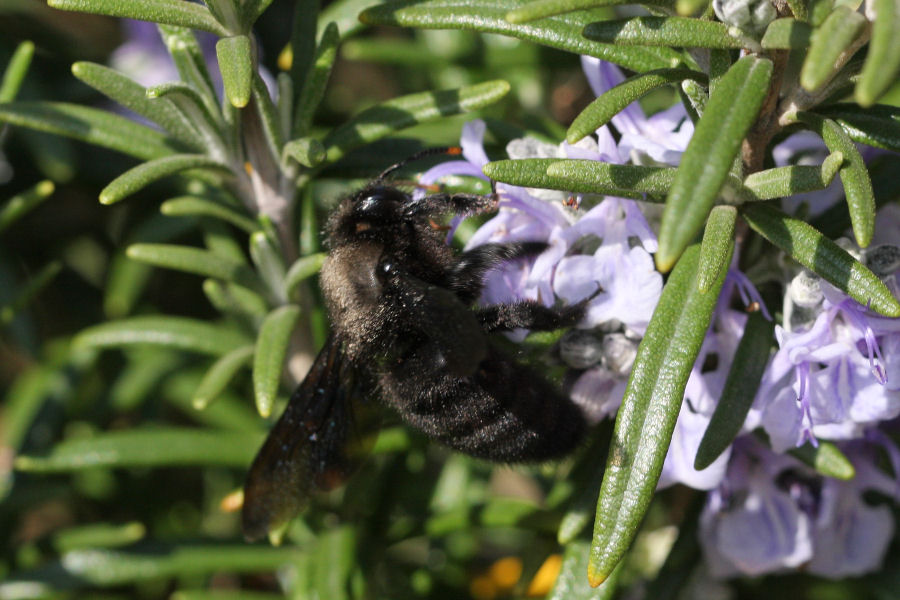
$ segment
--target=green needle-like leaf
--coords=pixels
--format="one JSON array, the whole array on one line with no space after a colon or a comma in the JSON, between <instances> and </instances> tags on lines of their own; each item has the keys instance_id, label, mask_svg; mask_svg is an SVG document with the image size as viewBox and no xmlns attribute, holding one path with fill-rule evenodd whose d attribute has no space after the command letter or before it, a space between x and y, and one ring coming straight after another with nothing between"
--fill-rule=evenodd
<instances>
[{"instance_id":1,"label":"green needle-like leaf","mask_svg":"<svg viewBox=\"0 0 900 600\"><path fill-rule=\"evenodd\" d=\"M314 113L324 97L325 91L337 54L337 49L340 42L340 36L337 26L330 22L323 32L316 51L310 71L297 95L297 101L294 113L292 132L292 136L303 136L307 134L312 123Z\"/></svg>"},{"instance_id":2,"label":"green needle-like leaf","mask_svg":"<svg viewBox=\"0 0 900 600\"><path fill-rule=\"evenodd\" d=\"M193 126L206 140L217 139L221 137L220 130L224 128L224 122L220 113L216 108L210 109L210 102L192 85L182 82L169 82L147 88L145 96L153 102L161 100L171 104L185 117L189 119Z\"/></svg>"},{"instance_id":3,"label":"green needle-like leaf","mask_svg":"<svg viewBox=\"0 0 900 600\"><path fill-rule=\"evenodd\" d=\"M236 544L178 545L162 544L157 541L147 548L113 550L95 548L76 550L67 553L59 560L46 565L54 580L75 596L93 596L88 592L79 594L76 589L120 588L140 582L163 583L170 580L197 581L223 572L234 573L272 572L284 568L294 568L304 555L293 545L282 548ZM5 596L21 596L18 590L40 591L43 596L52 595L59 588L51 588L39 571L30 571L18 576L6 577L0 585L0 592ZM256 596L245 596L242 591L239 596L220 596L217 600L261 600ZM171 598L176 599L179 594L173 594ZM319 596L330 599L336 596Z\"/></svg>"},{"instance_id":4,"label":"green needle-like leaf","mask_svg":"<svg viewBox=\"0 0 900 600\"><path fill-rule=\"evenodd\" d=\"M69 11L82 12L134 19L179 26L207 31L223 37L229 34L217 21L205 6L180 0L48 0L48 5L53 8Z\"/></svg>"},{"instance_id":5,"label":"green needle-like leaf","mask_svg":"<svg viewBox=\"0 0 900 600\"><path fill-rule=\"evenodd\" d=\"M805 21L809 21L809 10L808 6L811 2L808 0L785 0L794 17L799 20Z\"/></svg>"},{"instance_id":6,"label":"green needle-like leaf","mask_svg":"<svg viewBox=\"0 0 900 600\"><path fill-rule=\"evenodd\" d=\"M214 252L186 246L167 244L133 244L127 248L126 254L131 259L161 267L177 270L236 283L251 289L259 289L260 281L254 272L246 264L238 262Z\"/></svg>"},{"instance_id":7,"label":"green needle-like leaf","mask_svg":"<svg viewBox=\"0 0 900 600\"><path fill-rule=\"evenodd\" d=\"M6 304L0 305L0 326L5 326L12 322L15 316L31 302L59 273L62 269L62 264L55 261L46 265L33 275L31 276L12 301Z\"/></svg>"},{"instance_id":8,"label":"green needle-like leaf","mask_svg":"<svg viewBox=\"0 0 900 600\"><path fill-rule=\"evenodd\" d=\"M737 209L732 206L718 206L713 208L707 221L701 245L698 273L698 288L701 293L708 292L718 279L722 271L728 268L727 260L729 260L734 248L734 241L735 225L737 218Z\"/></svg>"},{"instance_id":9,"label":"green needle-like leaf","mask_svg":"<svg viewBox=\"0 0 900 600\"><path fill-rule=\"evenodd\" d=\"M750 195L744 199L761 200L768 200L823 189L829 185L838 172L844 160L843 152L833 152L826 157L821 166L798 165L768 169L748 175L744 181L745 190Z\"/></svg>"},{"instance_id":10,"label":"green needle-like leaf","mask_svg":"<svg viewBox=\"0 0 900 600\"><path fill-rule=\"evenodd\" d=\"M287 293L285 289L285 278L286 268L281 254L277 246L262 230L251 235L250 240L250 254L259 274L276 303L283 304L287 302Z\"/></svg>"},{"instance_id":11,"label":"green needle-like leaf","mask_svg":"<svg viewBox=\"0 0 900 600\"><path fill-rule=\"evenodd\" d=\"M638 198L645 194L663 196L668 192L674 178L675 169L667 167L653 167L634 165L619 165L590 160L570 159L521 159L495 161L483 166L483 172L493 180L518 186L551 189L583 193L593 193Z\"/></svg>"},{"instance_id":12,"label":"green needle-like leaf","mask_svg":"<svg viewBox=\"0 0 900 600\"><path fill-rule=\"evenodd\" d=\"M753 229L800 263L843 291L858 302L885 316L900 317L900 304L884 283L866 267L835 243L803 221L793 218L766 204L749 202L741 207L742 216Z\"/></svg>"},{"instance_id":13,"label":"green needle-like leaf","mask_svg":"<svg viewBox=\"0 0 900 600\"><path fill-rule=\"evenodd\" d=\"M814 91L830 81L838 68L843 65L851 51L855 48L854 44L866 28L867 22L864 16L845 6L839 4L831 13L822 25L813 32L809 50L804 61L800 75L800 85L808 91Z\"/></svg>"},{"instance_id":14,"label":"green needle-like leaf","mask_svg":"<svg viewBox=\"0 0 900 600\"><path fill-rule=\"evenodd\" d=\"M330 133L323 142L326 149L327 162L334 162L348 151L386 136L398 130L441 117L478 109L493 103L507 94L511 87L504 80L495 80L458 89L413 94L393 99L365 110Z\"/></svg>"},{"instance_id":15,"label":"green needle-like leaf","mask_svg":"<svg viewBox=\"0 0 900 600\"><path fill-rule=\"evenodd\" d=\"M235 390L223 389L214 399L210 398L207 406L198 408L194 401L194 394L201 384L204 375L194 368L183 368L172 373L162 381L160 394L165 402L176 409L187 418L206 428L230 430L253 431L258 429L259 420L255 411L247 402L242 388Z\"/></svg>"},{"instance_id":16,"label":"green needle-like leaf","mask_svg":"<svg viewBox=\"0 0 900 600\"><path fill-rule=\"evenodd\" d=\"M13 197L0 207L0 232L4 231L8 227L31 211L52 195L55 189L54 183L48 180L43 181Z\"/></svg>"},{"instance_id":17,"label":"green needle-like leaf","mask_svg":"<svg viewBox=\"0 0 900 600\"><path fill-rule=\"evenodd\" d=\"M186 145L196 150L202 150L203 146L195 129L182 113L168 100L155 100L148 98L146 88L133 80L114 70L98 64L87 62L77 62L72 65L72 72L75 77L127 108L158 124Z\"/></svg>"},{"instance_id":18,"label":"green needle-like leaf","mask_svg":"<svg viewBox=\"0 0 900 600\"><path fill-rule=\"evenodd\" d=\"M327 258L327 254L323 253L317 253L299 258L290 268L285 276L285 287L288 295L291 295L296 288L301 282L318 273Z\"/></svg>"},{"instance_id":19,"label":"green needle-like leaf","mask_svg":"<svg viewBox=\"0 0 900 600\"><path fill-rule=\"evenodd\" d=\"M635 4L634 0L534 0L520 7L509 11L504 18L509 22L515 24L521 24L547 17L575 11L600 7L629 4ZM642 3L663 6L671 8L675 0L656 0Z\"/></svg>"},{"instance_id":20,"label":"green needle-like leaf","mask_svg":"<svg viewBox=\"0 0 900 600\"><path fill-rule=\"evenodd\" d=\"M826 477L832 477L839 480L848 481L854 478L856 474L854 465L834 443L824 440L819 440L819 446L815 447L808 443L798 448L790 450L789 454L798 459Z\"/></svg>"},{"instance_id":21,"label":"green needle-like leaf","mask_svg":"<svg viewBox=\"0 0 900 600\"><path fill-rule=\"evenodd\" d=\"M862 108L854 104L844 103L839 103L815 109L815 113L838 122L851 139L856 142L893 151L900 152L900 108L887 105L876 105L866 108Z\"/></svg>"},{"instance_id":22,"label":"green needle-like leaf","mask_svg":"<svg viewBox=\"0 0 900 600\"><path fill-rule=\"evenodd\" d=\"M584 575L588 567L589 542L578 540L566 545L563 555L561 567L552 590L546 597L547 600L611 600L615 597L618 586L619 574L624 570L620 568L597 589L590 586Z\"/></svg>"},{"instance_id":23,"label":"green needle-like leaf","mask_svg":"<svg viewBox=\"0 0 900 600\"><path fill-rule=\"evenodd\" d=\"M45 473L66 472L95 467L160 467L206 465L219 465L245 468L251 460L262 438L259 432L227 431L206 431L199 429L175 428L147 428L103 433L82 439L68 439L56 445L48 456L20 456L15 463L16 470Z\"/></svg>"},{"instance_id":24,"label":"green needle-like leaf","mask_svg":"<svg viewBox=\"0 0 900 600\"><path fill-rule=\"evenodd\" d=\"M675 11L678 16L687 17L695 17L700 15L710 6L710 0L676 0L675 5Z\"/></svg>"},{"instance_id":25,"label":"green needle-like leaf","mask_svg":"<svg viewBox=\"0 0 900 600\"><path fill-rule=\"evenodd\" d=\"M203 410L221 394L240 369L251 362L256 348L252 345L248 345L234 350L222 356L208 370L193 394L192 406L197 410Z\"/></svg>"},{"instance_id":26,"label":"green needle-like leaf","mask_svg":"<svg viewBox=\"0 0 900 600\"><path fill-rule=\"evenodd\" d=\"M147 344L164 346L212 356L220 356L248 343L247 338L242 334L218 324L188 318L165 316L142 316L104 323L82 330L74 339L74 346L84 348L105 348Z\"/></svg>"},{"instance_id":27,"label":"green needle-like leaf","mask_svg":"<svg viewBox=\"0 0 900 600\"><path fill-rule=\"evenodd\" d=\"M249 28L271 4L274 0L248 0L243 3L242 9L241 21Z\"/></svg>"},{"instance_id":28,"label":"green needle-like leaf","mask_svg":"<svg viewBox=\"0 0 900 600\"><path fill-rule=\"evenodd\" d=\"M563 14L520 25L511 24L505 18L508 12L522 5L517 0L498 0L488 3L475 3L470 0L431 0L423 2L391 2L368 8L359 16L363 22L374 25L390 25L432 29L461 29L500 34L578 54L589 55L609 61L638 72L677 66L683 60L679 53L669 48L625 47L591 41L581 35L585 17L583 13ZM605 14L597 12L595 18L603 18Z\"/></svg>"},{"instance_id":29,"label":"green needle-like leaf","mask_svg":"<svg viewBox=\"0 0 900 600\"><path fill-rule=\"evenodd\" d=\"M183 366L185 357L164 347L148 345L144 346L135 346L122 350L127 362L109 389L110 406L116 413L124 413L134 411L150 398L157 387L169 376Z\"/></svg>"},{"instance_id":30,"label":"green needle-like leaf","mask_svg":"<svg viewBox=\"0 0 900 600\"><path fill-rule=\"evenodd\" d=\"M821 26L831 13L836 3L834 0L806 0L807 7L807 20L813 27L817 28Z\"/></svg>"},{"instance_id":31,"label":"green needle-like leaf","mask_svg":"<svg viewBox=\"0 0 900 600\"><path fill-rule=\"evenodd\" d=\"M813 30L805 21L793 18L779 18L769 24L761 41L762 49L784 49L788 50L805 48L809 46Z\"/></svg>"},{"instance_id":32,"label":"green needle-like leaf","mask_svg":"<svg viewBox=\"0 0 900 600\"><path fill-rule=\"evenodd\" d=\"M127 171L108 184L101 192L99 199L102 204L111 204L119 201L137 192L152 183L168 176L192 169L213 169L230 172L227 165L203 155L191 154L177 154L151 160L141 164Z\"/></svg>"},{"instance_id":33,"label":"green needle-like leaf","mask_svg":"<svg viewBox=\"0 0 900 600\"><path fill-rule=\"evenodd\" d=\"M29 41L23 41L17 47L9 61L0 81L0 103L5 103L10 102L15 99L27 73L29 67L34 53L34 44Z\"/></svg>"},{"instance_id":34,"label":"green needle-like leaf","mask_svg":"<svg viewBox=\"0 0 900 600\"><path fill-rule=\"evenodd\" d=\"M249 233L259 230L259 225L251 218L224 204L196 196L184 196L167 200L160 205L160 212L164 215L173 217L186 216L200 216L216 218L227 222Z\"/></svg>"},{"instance_id":35,"label":"green needle-like leaf","mask_svg":"<svg viewBox=\"0 0 900 600\"><path fill-rule=\"evenodd\" d=\"M900 72L900 0L875 0L871 6L874 8L875 16L869 48L860 78L855 90L855 98L860 105L867 107L872 105L895 83Z\"/></svg>"},{"instance_id":36,"label":"green needle-like leaf","mask_svg":"<svg viewBox=\"0 0 900 600\"><path fill-rule=\"evenodd\" d=\"M308 168L314 168L321 164L326 159L325 148L318 139L307 137L289 141L289 142L283 146L283 156L292 158L302 165Z\"/></svg>"},{"instance_id":37,"label":"green needle-like leaf","mask_svg":"<svg viewBox=\"0 0 900 600\"><path fill-rule=\"evenodd\" d=\"M699 446L694 464L694 469L703 470L713 463L730 445L738 434L751 407L767 364L774 341L774 322L767 320L759 310L748 314L744 331L734 355L722 393Z\"/></svg>"},{"instance_id":38,"label":"green needle-like leaf","mask_svg":"<svg viewBox=\"0 0 900 600\"><path fill-rule=\"evenodd\" d=\"M873 189L866 165L856 146L840 125L830 119L826 119L811 113L802 113L797 117L808 125L822 137L829 150L842 153L844 160L839 172L845 194L855 238L859 246L865 248L870 244L874 233L876 208Z\"/></svg>"},{"instance_id":39,"label":"green needle-like leaf","mask_svg":"<svg viewBox=\"0 0 900 600\"><path fill-rule=\"evenodd\" d=\"M284 305L271 312L262 323L256 345L253 367L253 378L256 406L260 416L268 417L271 413L277 394L291 335L300 314L300 308L295 305Z\"/></svg>"},{"instance_id":40,"label":"green needle-like leaf","mask_svg":"<svg viewBox=\"0 0 900 600\"><path fill-rule=\"evenodd\" d=\"M265 83L258 73L253 73L251 84L251 91L254 104L260 118L260 123L264 139L267 143L272 160L276 162L280 160L282 147L284 143L282 138L280 118L277 108L270 95Z\"/></svg>"},{"instance_id":41,"label":"green needle-like leaf","mask_svg":"<svg viewBox=\"0 0 900 600\"><path fill-rule=\"evenodd\" d=\"M65 398L72 393L71 385L62 368L56 368L40 363L29 367L14 381L3 395L4 418L0 423L0 434L7 452L19 453L28 437L33 425L39 417L42 408L48 400ZM0 472L0 498L5 499L13 483L8 464Z\"/></svg>"},{"instance_id":42,"label":"green needle-like leaf","mask_svg":"<svg viewBox=\"0 0 900 600\"><path fill-rule=\"evenodd\" d=\"M685 17L657 17L651 16L593 22L585 26L583 35L588 39L611 44L650 46L665 46L732 49L747 47L750 41L736 34L726 24Z\"/></svg>"},{"instance_id":43,"label":"green needle-like leaf","mask_svg":"<svg viewBox=\"0 0 900 600\"><path fill-rule=\"evenodd\" d=\"M283 595L275 593L244 590L190 589L182 589L173 592L168 600L282 600ZM300 555L297 560L291 560L292 568L296 567L297 563L301 563L306 560L308 555ZM254 548L259 548L263 546L251 546Z\"/></svg>"},{"instance_id":44,"label":"green needle-like leaf","mask_svg":"<svg viewBox=\"0 0 900 600\"><path fill-rule=\"evenodd\" d=\"M313 67L317 53L317 35L320 0L298 0L294 5L294 10L291 34L288 50L291 56L289 75L293 94L299 98L301 89L312 73Z\"/></svg>"},{"instance_id":45,"label":"green needle-like leaf","mask_svg":"<svg viewBox=\"0 0 900 600\"><path fill-rule=\"evenodd\" d=\"M133 521L122 525L110 523L96 523L82 526L66 528L53 535L53 546L56 551L62 553L88 548L109 548L129 545L142 539L146 533L146 528L142 523Z\"/></svg>"},{"instance_id":46,"label":"green needle-like leaf","mask_svg":"<svg viewBox=\"0 0 900 600\"><path fill-rule=\"evenodd\" d=\"M190 29L169 25L158 24L158 28L161 36L170 54L181 79L184 83L195 88L203 99L208 111L212 114L216 112L218 101L215 87L207 67L206 61L195 35Z\"/></svg>"},{"instance_id":47,"label":"green needle-like leaf","mask_svg":"<svg viewBox=\"0 0 900 600\"><path fill-rule=\"evenodd\" d=\"M652 498L682 403L685 386L709 326L726 270L721 271L719 281L708 291L702 294L697 287L697 274L700 250L697 244L684 251L666 284L639 348L621 406L616 419L614 434L597 508L588 575L592 585L599 585L609 577L631 544Z\"/></svg>"},{"instance_id":48,"label":"green needle-like leaf","mask_svg":"<svg viewBox=\"0 0 900 600\"><path fill-rule=\"evenodd\" d=\"M669 84L679 82L686 79L692 79L705 82L707 78L704 74L686 69L663 69L641 74L631 77L609 90L597 98L577 116L567 131L566 141L573 145L586 136L592 134L600 127L607 123L630 104L657 88Z\"/></svg>"},{"instance_id":49,"label":"green needle-like leaf","mask_svg":"<svg viewBox=\"0 0 900 600\"><path fill-rule=\"evenodd\" d=\"M755 121L763 100L767 93L774 64L769 60L748 55L736 62L719 81L707 104L675 174L675 178L668 196L660 228L659 249L655 257L657 268L663 272L670 270L686 246L690 244L701 230L711 209L728 176L745 135Z\"/></svg>"},{"instance_id":50,"label":"green needle-like leaf","mask_svg":"<svg viewBox=\"0 0 900 600\"><path fill-rule=\"evenodd\" d=\"M152 272L151 266L128 259L123 248L113 255L108 271L104 302L104 313L111 319L124 317L131 312L142 292ZM196 225L194 219L180 218L168 218L156 213L141 224L124 240L123 246L135 242L159 243L169 241L195 229Z\"/></svg>"},{"instance_id":51,"label":"green needle-like leaf","mask_svg":"<svg viewBox=\"0 0 900 600\"><path fill-rule=\"evenodd\" d=\"M244 34L232 37L222 38L216 44L216 53L225 91L225 96L232 105L238 108L242 108L248 104L251 93L251 85L253 73L250 38Z\"/></svg>"},{"instance_id":52,"label":"green needle-like leaf","mask_svg":"<svg viewBox=\"0 0 900 600\"><path fill-rule=\"evenodd\" d=\"M177 152L182 147L176 141L155 130L123 117L101 110L79 105L49 102L17 102L0 105L0 122L73 138L88 143L104 147L145 160L157 158Z\"/></svg>"},{"instance_id":53,"label":"green needle-like leaf","mask_svg":"<svg viewBox=\"0 0 900 600\"><path fill-rule=\"evenodd\" d=\"M568 545L577 539L591 520L596 511L596 504L604 474L604 469L599 466L605 462L611 439L611 429L604 428L602 434L594 437L589 448L585 449L583 456L565 482L573 487L573 492L557 529L557 540L560 545Z\"/></svg>"}]
</instances>

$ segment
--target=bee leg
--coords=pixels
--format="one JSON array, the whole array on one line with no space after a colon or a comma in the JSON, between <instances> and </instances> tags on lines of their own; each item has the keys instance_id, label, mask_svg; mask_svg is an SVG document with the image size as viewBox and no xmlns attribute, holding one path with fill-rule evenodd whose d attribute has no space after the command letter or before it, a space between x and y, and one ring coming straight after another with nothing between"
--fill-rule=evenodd
<instances>
[{"instance_id":1,"label":"bee leg","mask_svg":"<svg viewBox=\"0 0 900 600\"><path fill-rule=\"evenodd\" d=\"M476 314L486 331L504 331L519 328L547 331L575 325L581 320L585 313L587 305L586 301L560 308L551 308L534 301L520 301L515 303L491 305L477 309Z\"/></svg>"},{"instance_id":2,"label":"bee leg","mask_svg":"<svg viewBox=\"0 0 900 600\"><path fill-rule=\"evenodd\" d=\"M498 196L494 192L489 195L437 193L410 202L404 206L404 216L434 216L447 213L462 214L478 214L497 210Z\"/></svg>"},{"instance_id":3,"label":"bee leg","mask_svg":"<svg viewBox=\"0 0 900 600\"><path fill-rule=\"evenodd\" d=\"M466 304L472 302L480 295L483 284L484 275L491 269L507 261L521 257L539 254L549 246L543 242L518 242L505 244L485 244L474 248L460 255L450 274L450 286Z\"/></svg>"}]
</instances>

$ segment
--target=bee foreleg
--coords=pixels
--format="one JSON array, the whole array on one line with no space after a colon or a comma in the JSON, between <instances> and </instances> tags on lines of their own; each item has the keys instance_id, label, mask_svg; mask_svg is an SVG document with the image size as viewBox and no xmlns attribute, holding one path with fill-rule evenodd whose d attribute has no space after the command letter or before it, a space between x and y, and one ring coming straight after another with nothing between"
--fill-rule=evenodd
<instances>
[{"instance_id":1,"label":"bee foreleg","mask_svg":"<svg viewBox=\"0 0 900 600\"><path fill-rule=\"evenodd\" d=\"M473 302L479 295L483 286L484 275L491 269L507 261L521 257L539 254L549 246L545 242L520 242L504 244L485 244L474 248L460 255L450 274L450 286L465 302Z\"/></svg>"},{"instance_id":2,"label":"bee foreleg","mask_svg":"<svg viewBox=\"0 0 900 600\"><path fill-rule=\"evenodd\" d=\"M477 214L492 211L496 209L498 201L497 195L493 193L489 195L437 193L411 201L405 206L403 211L405 216L434 216L447 213L462 214Z\"/></svg>"},{"instance_id":3,"label":"bee foreleg","mask_svg":"<svg viewBox=\"0 0 900 600\"><path fill-rule=\"evenodd\" d=\"M489 331L502 331L520 328L546 331L573 326L579 322L584 315L587 306L584 302L560 308L547 307L535 301L521 301L515 303L491 305L479 308L476 313L483 327Z\"/></svg>"}]
</instances>

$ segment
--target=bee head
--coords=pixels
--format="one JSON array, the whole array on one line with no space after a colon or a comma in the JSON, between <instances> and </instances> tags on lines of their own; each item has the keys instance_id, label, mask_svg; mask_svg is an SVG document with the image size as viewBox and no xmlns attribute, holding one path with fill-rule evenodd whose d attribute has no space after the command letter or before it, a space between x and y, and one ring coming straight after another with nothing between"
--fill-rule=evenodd
<instances>
[{"instance_id":1,"label":"bee head","mask_svg":"<svg viewBox=\"0 0 900 600\"><path fill-rule=\"evenodd\" d=\"M353 240L368 239L385 242L395 237L405 221L404 208L410 201L410 196L395 187L376 183L365 188L345 200L340 209L333 218L330 229L332 241L341 240L345 243Z\"/></svg>"}]
</instances>

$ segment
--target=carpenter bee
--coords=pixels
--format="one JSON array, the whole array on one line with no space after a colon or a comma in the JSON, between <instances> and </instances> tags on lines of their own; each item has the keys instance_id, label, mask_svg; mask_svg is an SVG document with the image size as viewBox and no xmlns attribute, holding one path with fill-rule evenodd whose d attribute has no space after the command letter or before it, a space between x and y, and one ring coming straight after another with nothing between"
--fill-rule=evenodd
<instances>
[{"instance_id":1,"label":"carpenter bee","mask_svg":"<svg viewBox=\"0 0 900 600\"><path fill-rule=\"evenodd\" d=\"M312 489L331 489L343 482L359 454L360 415L370 414L373 399L393 409L408 424L448 447L476 457L504 463L544 461L566 455L579 444L588 425L580 409L558 388L500 348L494 334L514 329L551 330L576 324L584 313L585 303L552 309L531 300L477 307L486 272L508 260L537 255L547 247L541 242L486 244L458 254L447 244L431 219L447 213L472 214L496 209L497 193L485 196L443 193L416 198L385 182L388 174L430 150L387 169L363 189L343 200L326 222L329 255L320 272L320 282L333 330L303 382L299 385L250 468L245 487L242 518L245 537L256 540L291 518L302 508ZM460 153L457 148L440 150L446 153Z\"/></svg>"}]
</instances>

